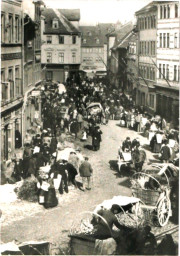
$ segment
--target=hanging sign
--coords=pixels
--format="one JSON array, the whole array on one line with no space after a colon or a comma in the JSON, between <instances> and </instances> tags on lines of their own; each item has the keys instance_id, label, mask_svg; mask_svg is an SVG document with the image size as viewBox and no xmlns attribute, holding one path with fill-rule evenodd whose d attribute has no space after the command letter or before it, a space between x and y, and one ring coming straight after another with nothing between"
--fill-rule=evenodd
<instances>
[{"instance_id":1,"label":"hanging sign","mask_svg":"<svg viewBox=\"0 0 180 256\"><path fill-rule=\"evenodd\" d=\"M32 91L32 96L39 96L40 95L40 91Z\"/></svg>"}]
</instances>

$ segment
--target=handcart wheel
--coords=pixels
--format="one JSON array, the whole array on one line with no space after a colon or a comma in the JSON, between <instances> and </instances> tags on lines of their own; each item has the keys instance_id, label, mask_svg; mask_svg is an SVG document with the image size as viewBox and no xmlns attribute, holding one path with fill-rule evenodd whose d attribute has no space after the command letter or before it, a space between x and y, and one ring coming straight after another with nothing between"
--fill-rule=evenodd
<instances>
[{"instance_id":1,"label":"handcart wheel","mask_svg":"<svg viewBox=\"0 0 180 256\"><path fill-rule=\"evenodd\" d=\"M158 206L157 209L157 216L159 224L161 227L165 226L167 224L171 214L171 203L170 201L167 197L163 197L161 201L160 201Z\"/></svg>"}]
</instances>

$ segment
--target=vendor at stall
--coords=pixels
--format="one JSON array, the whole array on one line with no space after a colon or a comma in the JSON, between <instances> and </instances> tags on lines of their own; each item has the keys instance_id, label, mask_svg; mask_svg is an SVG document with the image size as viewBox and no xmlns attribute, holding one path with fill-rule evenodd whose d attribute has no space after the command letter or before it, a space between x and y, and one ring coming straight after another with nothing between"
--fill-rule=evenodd
<instances>
[{"instance_id":1,"label":"vendor at stall","mask_svg":"<svg viewBox=\"0 0 180 256\"><path fill-rule=\"evenodd\" d=\"M111 237L115 238L118 237L118 232L113 230L112 228L114 224L119 230L122 227L118 221L115 215L118 211L117 207L114 205L113 205L110 210L103 209L103 208L98 211L97 213L98 214L94 216L91 222L93 224L95 231L93 236L98 239L106 239Z\"/></svg>"}]
</instances>

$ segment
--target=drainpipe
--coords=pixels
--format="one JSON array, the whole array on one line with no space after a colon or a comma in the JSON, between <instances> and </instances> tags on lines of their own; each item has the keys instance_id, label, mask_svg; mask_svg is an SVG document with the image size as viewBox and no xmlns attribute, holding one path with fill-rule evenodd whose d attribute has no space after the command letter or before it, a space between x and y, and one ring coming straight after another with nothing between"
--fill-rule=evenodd
<instances>
[{"instance_id":1,"label":"drainpipe","mask_svg":"<svg viewBox=\"0 0 180 256\"><path fill-rule=\"evenodd\" d=\"M24 106L24 18L23 3L21 4L22 12L21 10L22 16L22 23L21 30L22 28L21 34L22 50L22 62L21 60L22 72L21 74L22 78L21 88L23 99L23 104ZM24 124L25 120L24 119L24 115L23 106L22 107L22 120L21 124L22 136L22 148L24 145Z\"/></svg>"}]
</instances>

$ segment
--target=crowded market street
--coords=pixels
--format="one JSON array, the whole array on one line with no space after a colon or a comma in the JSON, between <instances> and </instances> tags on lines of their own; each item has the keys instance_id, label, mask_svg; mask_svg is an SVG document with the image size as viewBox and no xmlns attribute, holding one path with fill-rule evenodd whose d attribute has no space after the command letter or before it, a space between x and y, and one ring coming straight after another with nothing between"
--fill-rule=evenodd
<instances>
[{"instance_id":1,"label":"crowded market street","mask_svg":"<svg viewBox=\"0 0 180 256\"><path fill-rule=\"evenodd\" d=\"M128 174L121 178L116 168L115 170L111 170L110 167L109 162L117 161L117 157L118 147L127 136L134 138L139 137L142 145L148 144L148 140L144 137L137 134L137 132L124 128L118 126L119 121L109 121L108 126L102 125L101 127L103 134L101 148L98 152L94 152L83 147L83 145L91 144L91 138L84 143L79 143L82 147L83 154L88 155L94 169L92 190L84 193L80 190L74 189L71 188L69 193L61 196L58 207L47 210L40 207L36 208L34 203L29 203L29 207L26 212L21 212L21 210L18 206L18 202L14 203L16 206L16 212L12 211L2 224L2 235L1 237L4 242L8 242L15 239L22 242L30 240L45 240L57 244L61 249L67 253L67 250L69 241L68 234L70 229L74 222L80 217L82 212L87 211L93 211L96 205L100 203L105 199L109 199L116 195L122 195L131 196L131 191L129 188ZM155 232L158 233L175 226L171 222L163 228L154 228ZM153 155L150 151L146 150L149 161L154 159ZM178 240L178 232L174 235L177 242ZM3 204L1 209L4 215L7 213L3 211ZM11 205L12 210L15 206ZM76 180L80 180L79 176Z\"/></svg>"}]
</instances>

